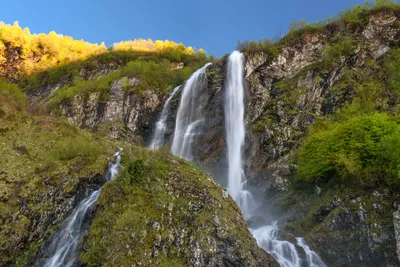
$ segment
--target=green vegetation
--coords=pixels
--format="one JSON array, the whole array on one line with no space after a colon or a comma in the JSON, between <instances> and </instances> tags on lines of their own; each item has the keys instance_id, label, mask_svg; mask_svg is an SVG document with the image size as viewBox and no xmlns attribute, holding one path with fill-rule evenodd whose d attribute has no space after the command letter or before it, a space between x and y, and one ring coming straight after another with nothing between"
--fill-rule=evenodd
<instances>
[{"instance_id":1,"label":"green vegetation","mask_svg":"<svg viewBox=\"0 0 400 267\"><path fill-rule=\"evenodd\" d=\"M150 90L160 94L164 94L178 85L183 83L190 75L197 68L205 62L200 62L191 64L182 68L173 68L171 62L165 59L156 61L137 59L139 60L129 61L126 65L119 68L117 70L101 76L96 79L87 80L76 78L71 86L67 86L54 92L53 97L49 103L52 106L57 106L63 101L67 101L77 94L82 94L87 95L92 92L100 92L102 100L106 100L108 96L108 92L113 82L122 78L123 86L126 92L142 92L145 90ZM139 84L130 85L127 78L135 78L139 80Z\"/></svg>"},{"instance_id":2,"label":"green vegetation","mask_svg":"<svg viewBox=\"0 0 400 267\"><path fill-rule=\"evenodd\" d=\"M354 97L340 111L321 120L311 129L309 135L300 148L298 159L299 166L298 171L299 178L309 181L326 181L330 179L340 178L341 182L366 186L373 186L377 184L400 184L400 163L399 159L400 149L400 126L399 113L398 109L392 107L397 105L399 97L400 67L400 49L393 49L382 62L368 61L362 69L345 68L341 80L333 87L333 91L343 92L347 90L353 90Z\"/></svg>"},{"instance_id":3,"label":"green vegetation","mask_svg":"<svg viewBox=\"0 0 400 267\"><path fill-rule=\"evenodd\" d=\"M299 162L298 174L300 178L310 181L332 179L338 177L344 182L348 182L361 185L372 186L377 183L385 182L389 184L392 182L400 182L400 161L397 156L400 152L400 146L390 146L400 141L400 127L395 119L385 114L376 113L372 115L356 116L344 122L321 125L310 134L302 145L299 154L298 164Z\"/></svg>"},{"instance_id":4,"label":"green vegetation","mask_svg":"<svg viewBox=\"0 0 400 267\"><path fill-rule=\"evenodd\" d=\"M124 167L116 180L106 184L100 196L96 216L90 228L85 246L85 251L81 253L81 259L89 266L106 266L110 265L129 266L141 263L162 266L187 266L191 264L189 260L193 258L192 253L195 246L200 248L205 258L210 257L218 258L225 256L218 253L219 247L229 244L229 248L233 251L239 251L243 255L250 255L250 251L256 248L251 244L252 239L240 215L240 210L232 199L223 199L222 188L204 173L184 160L173 157L161 152L155 152L140 148L124 148L122 163ZM215 220L215 216L219 216L220 224ZM151 253L153 257L145 257Z\"/></svg>"},{"instance_id":5,"label":"green vegetation","mask_svg":"<svg viewBox=\"0 0 400 267\"><path fill-rule=\"evenodd\" d=\"M26 95L22 92L18 86L13 84L9 84L0 79L0 119L10 116L16 115L15 112L21 112L25 107L27 103L27 99Z\"/></svg>"},{"instance_id":6,"label":"green vegetation","mask_svg":"<svg viewBox=\"0 0 400 267\"><path fill-rule=\"evenodd\" d=\"M0 153L4 156L0 157L0 256L0 266L9 266L15 264L20 267L27 262L28 257L35 253L43 241L40 230L48 237L55 229L57 225L51 225L54 219L56 206L74 193L79 184L87 183L98 175L102 175L107 164L105 158L113 153L114 147L105 139L88 131L80 130L72 126L64 120L51 117L41 117L31 116L25 112L26 97L16 85L11 85L1 81L0 86ZM41 224L37 225L40 220Z\"/></svg>"},{"instance_id":7,"label":"green vegetation","mask_svg":"<svg viewBox=\"0 0 400 267\"><path fill-rule=\"evenodd\" d=\"M323 60L322 58L323 64L324 64L326 69L331 69L339 63L340 63L343 57L350 56L354 54L356 49L355 42L356 41L349 37L343 37L336 40L331 40L331 42L324 48L323 53Z\"/></svg>"},{"instance_id":8,"label":"green vegetation","mask_svg":"<svg viewBox=\"0 0 400 267\"><path fill-rule=\"evenodd\" d=\"M258 41L249 41L239 42L237 49L246 53L264 52L272 58L278 54L281 48L289 44L292 44L303 40L306 35L327 32L344 27L350 35L353 29L364 26L368 23L370 15L383 10L390 10L400 15L400 5L396 1L388 0L377 0L372 4L367 1L364 5L359 5L342 13L336 18L330 18L324 21L313 23L308 23L304 20L291 23L288 33L282 38L275 41L271 41L265 38L265 39Z\"/></svg>"}]
</instances>

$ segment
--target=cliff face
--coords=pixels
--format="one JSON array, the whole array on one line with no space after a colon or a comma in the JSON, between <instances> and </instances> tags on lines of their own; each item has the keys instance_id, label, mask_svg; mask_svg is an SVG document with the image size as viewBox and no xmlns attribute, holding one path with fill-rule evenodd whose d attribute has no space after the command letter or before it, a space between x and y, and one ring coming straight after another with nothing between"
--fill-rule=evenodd
<instances>
[{"instance_id":1,"label":"cliff face","mask_svg":"<svg viewBox=\"0 0 400 267\"><path fill-rule=\"evenodd\" d=\"M250 186L267 190L265 203L273 204L275 212L285 214L280 222L283 226L289 221L286 232L298 236L304 236L312 248L319 252L327 263L336 266L369 266L373 264L382 264L393 267L399 263L396 253L396 235L398 227L397 210L392 206L399 200L393 190L384 187L373 193L369 190L361 192L348 191L345 195L342 188L330 189L312 188L305 198L298 197L291 187L288 178L295 175L296 166L292 164L293 155L307 133L308 129L318 119L335 113L352 100L356 93L356 88L349 86L342 86L341 82L345 79L349 69L361 72L372 62L381 62L391 49L400 46L399 17L390 11L382 11L370 15L368 24L353 31L351 36L355 41L354 49L340 56L338 62L332 66L326 66L325 54L328 47L344 34L345 26L328 27L322 32L305 34L295 42L284 46L279 54L272 58L263 53L246 53L247 110L246 115L245 170ZM201 134L195 140L193 146L194 161L219 180L222 184L226 183L225 132L223 107L226 57L207 68L207 82L205 87L200 89L199 96L204 104L204 119L207 123L202 125ZM378 100L380 111L390 112L394 110L393 100ZM176 111L172 107L167 134L171 143ZM178 105L180 96L178 93L172 101L172 105ZM307 227L299 226L304 224L305 219ZM358 80L361 84L366 81Z\"/></svg>"},{"instance_id":2,"label":"cliff face","mask_svg":"<svg viewBox=\"0 0 400 267\"><path fill-rule=\"evenodd\" d=\"M62 115L67 117L69 121L81 128L89 128L93 130L97 130L104 125L108 137L113 138L125 138L129 140L135 140L134 136L147 136L149 132L150 127L154 125L159 114L160 102L159 96L150 90L147 90L142 93L130 94L125 92L123 87L122 78L113 83L108 93L108 97L107 101L102 101L100 93L96 92L89 94L89 96L76 95L70 103L61 105L60 109ZM137 79L133 78L129 79L126 78L130 86L134 86L141 82Z\"/></svg>"}]
</instances>

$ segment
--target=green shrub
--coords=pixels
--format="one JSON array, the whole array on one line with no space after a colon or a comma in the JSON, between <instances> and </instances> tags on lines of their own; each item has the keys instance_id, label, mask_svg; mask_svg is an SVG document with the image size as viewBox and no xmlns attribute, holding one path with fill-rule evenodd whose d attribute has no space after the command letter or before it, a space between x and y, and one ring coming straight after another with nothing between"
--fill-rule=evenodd
<instances>
[{"instance_id":1,"label":"green shrub","mask_svg":"<svg viewBox=\"0 0 400 267\"><path fill-rule=\"evenodd\" d=\"M27 98L26 96L17 85L13 84L9 84L4 81L0 79L0 104L3 105L10 104L14 106L16 109L21 110L24 108L27 103Z\"/></svg>"},{"instance_id":2,"label":"green shrub","mask_svg":"<svg viewBox=\"0 0 400 267\"><path fill-rule=\"evenodd\" d=\"M395 156L400 153L400 146L395 146L400 140L400 127L395 119L391 116L379 113L371 115L360 115L343 122L327 123L315 127L300 148L298 159L298 175L300 179L311 181L329 180L333 178L339 178L344 182L351 182L363 185L372 185L378 182L392 183L394 181L400 181L400 168L399 161Z\"/></svg>"},{"instance_id":3,"label":"green shrub","mask_svg":"<svg viewBox=\"0 0 400 267\"><path fill-rule=\"evenodd\" d=\"M79 135L67 137L59 141L53 149L53 154L56 159L65 161L70 160L77 158L81 158L88 162L95 161L101 153L105 150L103 146L99 146L99 142L91 136Z\"/></svg>"},{"instance_id":4,"label":"green shrub","mask_svg":"<svg viewBox=\"0 0 400 267\"><path fill-rule=\"evenodd\" d=\"M332 68L341 61L344 56L349 56L355 53L355 41L352 39L348 37L344 37L334 41L326 46L323 51L323 62L326 68Z\"/></svg>"}]
</instances>

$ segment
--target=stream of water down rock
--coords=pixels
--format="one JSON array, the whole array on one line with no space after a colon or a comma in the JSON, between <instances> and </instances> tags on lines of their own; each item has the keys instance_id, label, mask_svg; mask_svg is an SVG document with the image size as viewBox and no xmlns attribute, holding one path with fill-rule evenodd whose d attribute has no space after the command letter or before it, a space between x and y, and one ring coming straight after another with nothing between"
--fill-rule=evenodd
<instances>
[{"instance_id":1,"label":"stream of water down rock","mask_svg":"<svg viewBox=\"0 0 400 267\"><path fill-rule=\"evenodd\" d=\"M48 257L40 259L36 262L35 266L54 267L70 267L76 262L78 255L78 244L86 229L87 218L91 211L93 206L97 200L103 187L93 192L79 203L72 213L62 224L53 238L53 240L48 250ZM120 150L114 154L114 163L110 163L107 171L106 178L109 181L114 179L118 172L120 166L122 149L118 149Z\"/></svg>"},{"instance_id":2,"label":"stream of water down rock","mask_svg":"<svg viewBox=\"0 0 400 267\"><path fill-rule=\"evenodd\" d=\"M242 167L242 152L245 140L244 103L244 57L242 53L235 51L228 57L225 87L225 94L224 105L228 168L227 174L228 180L227 190L242 210L244 218L248 219L252 217L252 213L258 206L250 191L246 190L246 177ZM206 68L212 63L209 63L195 72L185 83L181 93L180 103L177 113L171 152L176 156L193 161L193 146L195 137L201 134L201 125L204 121L203 114L203 107L198 98L199 92L204 86ZM258 244L275 258L282 267L324 267L325 265L318 255L308 247L303 238L297 237L297 246L287 241L279 238L279 228L276 222L254 229L250 229ZM165 121L168 116L170 100L176 92L176 88L165 103L160 119L157 123L155 136L149 148L156 149L162 146L165 126Z\"/></svg>"}]
</instances>

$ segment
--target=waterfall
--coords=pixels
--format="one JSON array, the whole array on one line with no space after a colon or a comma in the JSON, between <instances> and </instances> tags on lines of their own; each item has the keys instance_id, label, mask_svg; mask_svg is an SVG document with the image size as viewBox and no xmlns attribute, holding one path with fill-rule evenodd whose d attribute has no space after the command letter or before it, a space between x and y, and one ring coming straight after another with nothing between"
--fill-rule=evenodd
<instances>
[{"instance_id":1,"label":"waterfall","mask_svg":"<svg viewBox=\"0 0 400 267\"><path fill-rule=\"evenodd\" d=\"M177 112L174 136L171 151L173 155L189 160L193 160L192 149L192 145L195 137L200 133L199 129L202 122L203 106L199 99L199 91L204 87L205 81L205 74L206 68L212 63L207 63L205 66L193 73L189 79L186 82L182 90L180 104Z\"/></svg>"},{"instance_id":2,"label":"waterfall","mask_svg":"<svg viewBox=\"0 0 400 267\"><path fill-rule=\"evenodd\" d=\"M309 247L305 242L303 238L299 237L296 238L297 244L301 247L302 247L305 252L306 258L306 263L311 267L324 267L326 266L318 255L319 254L317 254L309 248Z\"/></svg>"},{"instance_id":3,"label":"waterfall","mask_svg":"<svg viewBox=\"0 0 400 267\"><path fill-rule=\"evenodd\" d=\"M252 234L256 238L258 245L272 255L278 262L282 267L300 267L301 261L294 245L290 242L278 239L279 229L276 224L276 221L271 225L267 225L255 230L251 230Z\"/></svg>"},{"instance_id":4,"label":"waterfall","mask_svg":"<svg viewBox=\"0 0 400 267\"><path fill-rule=\"evenodd\" d=\"M225 86L225 102L224 106L225 112L225 117L226 137L228 157L228 191L232 197L238 204L246 219L254 206L254 201L250 192L244 189L246 178L242 168L242 153L245 137L244 106L244 84L243 80L244 74L244 58L243 54L235 50L228 58L227 69L227 76Z\"/></svg>"},{"instance_id":5,"label":"waterfall","mask_svg":"<svg viewBox=\"0 0 400 267\"><path fill-rule=\"evenodd\" d=\"M224 106L225 116L226 137L228 158L228 191L241 209L245 219L250 218L256 205L251 193L245 189L246 177L242 168L242 154L245 138L244 103L244 57L242 53L235 51L228 58L225 88L225 102ZM299 267L303 266L316 267L324 267L325 265L315 252L310 249L302 238L297 239L298 245L304 250L306 258L305 260L299 257L295 245L287 241L278 239L279 229L276 222L271 225L266 225L260 228L254 230L250 229L258 244L275 258L282 267Z\"/></svg>"},{"instance_id":6,"label":"waterfall","mask_svg":"<svg viewBox=\"0 0 400 267\"><path fill-rule=\"evenodd\" d=\"M49 249L49 257L45 262L43 266L39 260L36 264L36 266L54 267L64 266L68 267L73 265L78 255L78 244L85 231L85 221L87 220L87 216L92 209L93 205L97 200L103 187L93 192L86 198L74 209L72 213L61 226L54 237ZM120 166L122 149L118 149L120 150L114 155L115 159L115 163L110 163L108 169L106 177L107 180L113 180L117 174Z\"/></svg>"},{"instance_id":7,"label":"waterfall","mask_svg":"<svg viewBox=\"0 0 400 267\"><path fill-rule=\"evenodd\" d=\"M159 120L157 121L156 126L155 134L154 135L151 143L148 147L153 150L158 150L164 143L164 136L167 128L166 121L167 121L170 109L170 102L173 97L178 90L179 90L180 86L179 86L175 88L166 101L163 107L161 115Z\"/></svg>"}]
</instances>

